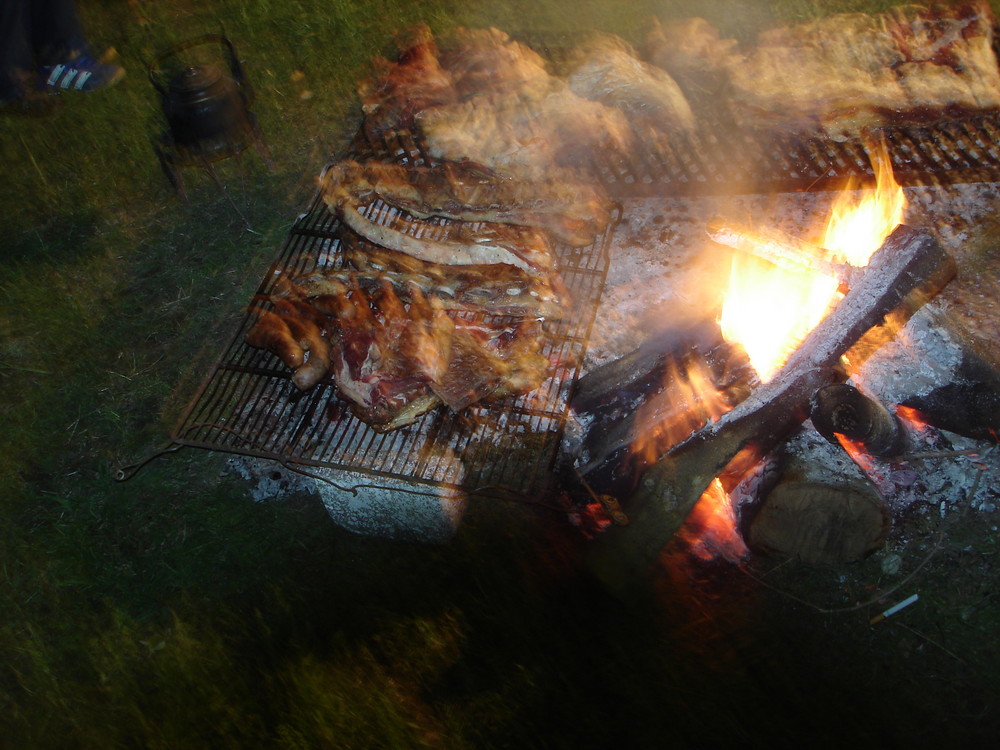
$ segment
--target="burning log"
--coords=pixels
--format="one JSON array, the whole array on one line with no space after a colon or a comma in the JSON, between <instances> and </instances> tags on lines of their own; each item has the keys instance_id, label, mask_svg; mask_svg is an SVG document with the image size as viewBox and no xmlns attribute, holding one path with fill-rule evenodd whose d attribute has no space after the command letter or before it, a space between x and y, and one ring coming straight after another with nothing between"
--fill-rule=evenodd
<instances>
[{"instance_id":1,"label":"burning log","mask_svg":"<svg viewBox=\"0 0 1000 750\"><path fill-rule=\"evenodd\" d=\"M954 262L931 237L901 224L892 232L834 310L821 321L770 382L759 387L732 410L671 449L646 471L638 488L623 505L632 523L611 528L595 542L589 554L592 569L610 590L625 594L635 588L712 480L719 475L740 451L752 445L766 452L806 417L810 399L816 391L837 379L835 368L841 356L863 335L907 299L929 299L955 275Z\"/></svg>"},{"instance_id":2,"label":"burning log","mask_svg":"<svg viewBox=\"0 0 1000 750\"><path fill-rule=\"evenodd\" d=\"M695 429L745 398L758 381L742 350L722 341L718 326L711 320L700 324L657 332L634 351L589 373L579 381L571 405L579 421L586 425L580 452L582 459L579 471L590 485L604 494L626 497L635 490L646 466L635 444L640 437L655 452L657 442L663 443L654 458ZM681 389L677 384L692 377L692 369L707 382L712 394L701 394L697 388ZM655 434L679 416L687 428L673 439ZM708 400L713 397L723 406L713 414Z\"/></svg>"},{"instance_id":3,"label":"burning log","mask_svg":"<svg viewBox=\"0 0 1000 750\"><path fill-rule=\"evenodd\" d=\"M879 402L866 396L855 387L845 384L835 384L820 389L813 397L810 414L813 425L819 433L832 442L836 442L836 435L840 434L861 445L870 454L882 457L898 455L905 447L905 434L895 414Z\"/></svg>"},{"instance_id":4,"label":"burning log","mask_svg":"<svg viewBox=\"0 0 1000 750\"><path fill-rule=\"evenodd\" d=\"M871 340L863 340L849 356L863 361L854 376L870 394L885 402L911 407L920 412L924 420L938 428L975 439L993 439L1000 424L1000 343L986 331L976 330L977 321L965 321L948 308L936 304L920 309L901 330L898 325L885 326L889 330L872 332ZM877 347L868 358L862 349ZM888 377L894 373L906 373L906 378Z\"/></svg>"},{"instance_id":5,"label":"burning log","mask_svg":"<svg viewBox=\"0 0 1000 750\"><path fill-rule=\"evenodd\" d=\"M792 271L819 272L836 278L842 291L848 290L865 269L828 259L829 253L826 249L772 230L751 229L725 222L718 218L708 223L707 234L713 241L772 263L777 266Z\"/></svg>"},{"instance_id":6,"label":"burning log","mask_svg":"<svg viewBox=\"0 0 1000 750\"><path fill-rule=\"evenodd\" d=\"M788 441L776 460L773 473L778 479L769 486L761 488L762 499L753 512L746 530L747 542L751 549L768 555L793 558L807 564L833 566L860 560L876 550L884 540L890 524L890 514L878 490L855 464L835 446L821 440L811 430L803 432L803 439Z\"/></svg>"}]
</instances>

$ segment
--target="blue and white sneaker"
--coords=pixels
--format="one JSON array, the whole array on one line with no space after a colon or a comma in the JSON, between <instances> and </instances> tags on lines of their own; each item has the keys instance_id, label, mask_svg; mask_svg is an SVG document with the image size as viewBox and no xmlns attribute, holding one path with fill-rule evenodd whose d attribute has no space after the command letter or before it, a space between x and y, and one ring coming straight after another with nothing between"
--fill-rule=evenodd
<instances>
[{"instance_id":1,"label":"blue and white sneaker","mask_svg":"<svg viewBox=\"0 0 1000 750\"><path fill-rule=\"evenodd\" d=\"M70 60L59 64L42 66L39 69L39 81L41 89L50 93L57 93L63 91L74 91L89 92L108 87L116 83L124 77L126 71L118 65L105 63L88 54L78 54Z\"/></svg>"}]
</instances>

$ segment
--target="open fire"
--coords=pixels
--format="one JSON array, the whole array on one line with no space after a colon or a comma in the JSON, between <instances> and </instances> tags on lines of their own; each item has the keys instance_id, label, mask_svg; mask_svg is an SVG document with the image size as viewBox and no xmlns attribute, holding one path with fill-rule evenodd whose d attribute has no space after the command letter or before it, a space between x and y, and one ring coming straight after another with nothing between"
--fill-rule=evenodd
<instances>
[{"instance_id":1,"label":"open fire","mask_svg":"<svg viewBox=\"0 0 1000 750\"><path fill-rule=\"evenodd\" d=\"M767 449L768 436L779 443L784 423L798 423L807 416L793 417L824 383L808 371L838 368L841 377L853 375L842 355L924 281L940 288L953 274L952 262L902 223L906 202L883 146L870 151L876 179L874 187L849 186L838 195L823 227L812 230L820 239L790 237L774 229L720 231L717 224L708 230L713 239L739 237L731 246L748 252L733 253L728 287L722 296L719 326L729 355L744 353L751 371L744 375L743 390L720 386L719 365L697 348L668 357L661 374L665 383L657 393L643 400L632 423L631 463L638 468L654 466L653 475L668 476L668 493L705 482L676 536L698 557L719 556L735 561L747 553L731 492ZM866 538L843 553L862 554L883 538L885 514L876 492L869 492L861 472L855 466L857 491L841 487L843 477L828 475L827 500L851 502L870 529ZM801 482L781 488L786 495L810 497L817 484ZM913 255L895 270L887 270L899 255ZM655 483L642 478L638 494ZM717 478L700 476L712 465ZM673 499L653 503L682 505ZM763 451L754 447L761 436ZM802 391L790 399L788 391Z\"/></svg>"},{"instance_id":2,"label":"open fire","mask_svg":"<svg viewBox=\"0 0 1000 750\"><path fill-rule=\"evenodd\" d=\"M814 328L844 297L843 274L839 279L829 269L846 265L863 268L903 219L907 200L902 188L896 180L883 142L872 142L869 151L876 179L873 188L850 184L836 196L817 244L807 240L791 243L775 258L772 254L734 252L718 325L725 340L743 350L762 384L770 381ZM642 406L635 424L634 452L648 465L683 440L700 427L721 417L731 408L702 361L694 357L683 363L670 360L665 374L672 384ZM700 498L677 535L699 557L721 556L732 561L743 557L748 550L736 527L735 504L724 483L717 477ZM839 433L837 437L844 449L863 470L869 463L864 446ZM765 227L758 237L744 233L740 243L741 248L775 244L773 232Z\"/></svg>"}]
</instances>

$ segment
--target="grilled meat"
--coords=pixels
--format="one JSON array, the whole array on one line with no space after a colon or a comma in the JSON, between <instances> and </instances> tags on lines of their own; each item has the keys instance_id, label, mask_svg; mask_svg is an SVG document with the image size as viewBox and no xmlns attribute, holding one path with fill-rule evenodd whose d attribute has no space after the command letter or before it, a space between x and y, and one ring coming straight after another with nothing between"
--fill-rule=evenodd
<instances>
[{"instance_id":1,"label":"grilled meat","mask_svg":"<svg viewBox=\"0 0 1000 750\"><path fill-rule=\"evenodd\" d=\"M483 400L523 393L539 386L549 374L549 363L541 351L542 332L538 321L532 318L486 317L465 312L449 312L439 297L427 294L414 279L345 271L309 274L282 281L268 299L273 309L256 308L259 318L247 335L247 343L276 352L293 371L292 380L303 391L315 385L328 372L355 416L382 432L408 425L430 410L444 403L455 412Z\"/></svg>"},{"instance_id":2,"label":"grilled meat","mask_svg":"<svg viewBox=\"0 0 1000 750\"><path fill-rule=\"evenodd\" d=\"M492 315L547 319L563 318L568 295L558 274L540 275L528 274L513 266L505 264L455 267L425 262L408 255L377 246L351 233L345 233L342 239L344 256L352 269L316 271L285 279L281 295L310 299L335 292L354 275L364 290L372 291L384 282L388 282L404 301L411 302L416 292L436 300L444 310L478 312Z\"/></svg>"},{"instance_id":3,"label":"grilled meat","mask_svg":"<svg viewBox=\"0 0 1000 750\"><path fill-rule=\"evenodd\" d=\"M357 88L365 116L364 129L371 139L377 140L394 131L412 129L414 114L427 108L456 101L458 97L450 76L441 66L438 59L439 51L430 28L425 24L419 24L400 36L401 53L395 63L381 57L375 58L371 75L361 80Z\"/></svg>"},{"instance_id":4,"label":"grilled meat","mask_svg":"<svg viewBox=\"0 0 1000 750\"><path fill-rule=\"evenodd\" d=\"M547 361L540 353L540 332L532 321L501 322L449 317L433 299L426 298L418 288L411 289L409 307L405 306L391 285L384 283L378 291L369 293L353 280L352 285L318 300L336 319L337 335L333 355L333 376L342 395L352 402L352 411L362 420L380 430L390 430L410 423L442 402L456 412L487 398L524 392L538 386L547 375Z\"/></svg>"},{"instance_id":5,"label":"grilled meat","mask_svg":"<svg viewBox=\"0 0 1000 750\"><path fill-rule=\"evenodd\" d=\"M705 19L696 17L667 22L662 22L654 18L646 35L645 44L645 57L654 65L668 72L689 96L697 99L718 96L724 82L726 66L739 57L738 42L734 39L723 39L718 30Z\"/></svg>"},{"instance_id":6,"label":"grilled meat","mask_svg":"<svg viewBox=\"0 0 1000 750\"><path fill-rule=\"evenodd\" d=\"M551 78L544 87L512 93L488 93L456 104L430 108L418 114L415 120L432 156L445 161L469 161L483 165L502 175L530 181L542 181L556 175L569 175L558 167L586 171L592 169L593 156L596 151L622 156L629 154L633 148L634 136L624 112L582 98L573 93L561 79Z\"/></svg>"},{"instance_id":7,"label":"grilled meat","mask_svg":"<svg viewBox=\"0 0 1000 750\"><path fill-rule=\"evenodd\" d=\"M581 180L549 178L530 182L500 178L496 174L474 164L445 162L435 166L408 166L387 162L364 162L345 161L327 170L321 181L322 190L333 193L332 202L374 195L388 204L419 218L441 217L465 221L483 221L537 227L548 231L561 241L572 246L591 245L610 220L610 202L602 191Z\"/></svg>"},{"instance_id":8,"label":"grilled meat","mask_svg":"<svg viewBox=\"0 0 1000 750\"><path fill-rule=\"evenodd\" d=\"M284 298L271 298L273 310L256 307L257 321L246 333L246 341L252 346L265 349L278 356L285 365L293 370L292 381L300 390L307 390L317 384L326 373L330 364L330 349L323 315L311 305L305 302Z\"/></svg>"},{"instance_id":9,"label":"grilled meat","mask_svg":"<svg viewBox=\"0 0 1000 750\"><path fill-rule=\"evenodd\" d=\"M954 6L900 6L881 14L840 14L763 33L749 53L725 65L732 109L738 121L749 127L819 133L839 140L884 125L934 122L1000 107L1000 70L992 48L995 20L989 4L981 0Z\"/></svg>"},{"instance_id":10,"label":"grilled meat","mask_svg":"<svg viewBox=\"0 0 1000 750\"><path fill-rule=\"evenodd\" d=\"M340 394L351 402L351 408L358 418L380 430L391 430L411 423L442 402L429 389L429 373L422 367L427 353L422 349L413 351L410 320L398 298L387 289L370 296L356 284L320 299L320 303L335 320L336 334L331 360L331 371Z\"/></svg>"},{"instance_id":11,"label":"grilled meat","mask_svg":"<svg viewBox=\"0 0 1000 750\"><path fill-rule=\"evenodd\" d=\"M695 116L687 99L677 83L666 71L640 60L632 47L620 37L609 34L594 35L586 44L576 49L567 80L571 91L581 97L619 109L631 117L644 118L666 132L689 133L695 129Z\"/></svg>"},{"instance_id":12,"label":"grilled meat","mask_svg":"<svg viewBox=\"0 0 1000 750\"><path fill-rule=\"evenodd\" d=\"M665 133L691 132L695 119L683 93L667 73L638 59L623 39L609 35L594 39L573 57L570 81L550 73L541 55L496 29L458 29L439 49L425 26L411 32L418 40L393 67L382 62L380 71L362 87L366 131L371 136L409 127L421 136L431 156L444 162L474 162L501 176L539 183L575 183L579 173L593 176L595 153L613 159L626 159L650 138L650 128L656 141Z\"/></svg>"},{"instance_id":13,"label":"grilled meat","mask_svg":"<svg viewBox=\"0 0 1000 750\"><path fill-rule=\"evenodd\" d=\"M485 92L502 93L536 89L546 85L550 77L544 59L530 48L512 39L505 33L495 28L481 29L459 28L453 33L440 57L441 67L447 71L460 98L479 96Z\"/></svg>"},{"instance_id":14,"label":"grilled meat","mask_svg":"<svg viewBox=\"0 0 1000 750\"><path fill-rule=\"evenodd\" d=\"M430 385L434 393L454 411L459 411L482 400L524 393L539 387L548 373L548 360L541 354L538 324L534 321L517 321L507 324L474 322L458 319L453 333L449 366L443 376Z\"/></svg>"},{"instance_id":15,"label":"grilled meat","mask_svg":"<svg viewBox=\"0 0 1000 750\"><path fill-rule=\"evenodd\" d=\"M323 197L329 208L352 230L371 242L415 257L428 262L457 266L472 265L509 264L532 274L545 274L553 268L554 262L549 244L544 234L537 229L512 224L455 222L435 227L405 214L372 218L373 205L377 195L364 187L364 183L352 178L345 182L336 178L348 175L334 171L333 178L324 182Z\"/></svg>"},{"instance_id":16,"label":"grilled meat","mask_svg":"<svg viewBox=\"0 0 1000 750\"><path fill-rule=\"evenodd\" d=\"M294 369L302 365L305 360L305 353L303 348L296 339L286 322L277 314L265 309L256 309L257 319L246 335L246 342L256 348L265 349L276 355L287 368Z\"/></svg>"}]
</instances>

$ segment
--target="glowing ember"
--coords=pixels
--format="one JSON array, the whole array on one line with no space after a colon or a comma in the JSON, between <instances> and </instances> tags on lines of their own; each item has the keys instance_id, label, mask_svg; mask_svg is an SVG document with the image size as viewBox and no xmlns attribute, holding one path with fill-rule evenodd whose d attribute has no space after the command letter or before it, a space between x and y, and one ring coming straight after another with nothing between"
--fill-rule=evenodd
<instances>
[{"instance_id":1,"label":"glowing ember","mask_svg":"<svg viewBox=\"0 0 1000 750\"><path fill-rule=\"evenodd\" d=\"M817 270L794 271L737 254L733 260L728 289L725 295L720 323L725 338L742 346L762 381L767 382L839 299L837 281ZM868 148L877 181L874 189L843 192L832 207L821 245L829 255L815 259L863 266L903 218L905 199L902 189L895 180L884 143L877 143Z\"/></svg>"},{"instance_id":2,"label":"glowing ember","mask_svg":"<svg viewBox=\"0 0 1000 750\"><path fill-rule=\"evenodd\" d=\"M929 426L927 421L921 412L915 408L903 405L897 405L896 408L897 415L916 432L923 432L927 430Z\"/></svg>"},{"instance_id":3,"label":"glowing ember","mask_svg":"<svg viewBox=\"0 0 1000 750\"><path fill-rule=\"evenodd\" d=\"M736 527L735 515L730 498L723 487L721 481L716 478L695 505L680 532L690 546L691 552L703 561L709 561L721 556L728 561L735 564L748 555L748 550Z\"/></svg>"}]
</instances>

